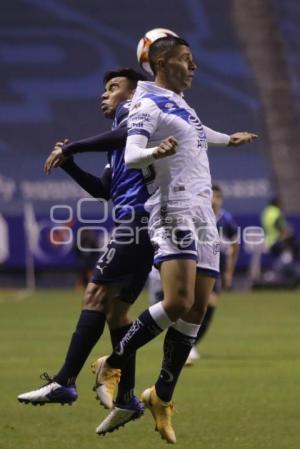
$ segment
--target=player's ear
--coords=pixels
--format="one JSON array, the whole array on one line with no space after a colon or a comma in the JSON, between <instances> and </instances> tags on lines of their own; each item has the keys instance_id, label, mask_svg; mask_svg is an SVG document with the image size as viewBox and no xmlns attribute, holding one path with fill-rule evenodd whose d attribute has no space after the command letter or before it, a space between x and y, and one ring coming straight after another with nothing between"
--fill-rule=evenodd
<instances>
[{"instance_id":1,"label":"player's ear","mask_svg":"<svg viewBox=\"0 0 300 449\"><path fill-rule=\"evenodd\" d=\"M155 63L156 68L156 72L157 71L164 69L165 65L165 62L163 58L158 58L156 64Z\"/></svg>"}]
</instances>

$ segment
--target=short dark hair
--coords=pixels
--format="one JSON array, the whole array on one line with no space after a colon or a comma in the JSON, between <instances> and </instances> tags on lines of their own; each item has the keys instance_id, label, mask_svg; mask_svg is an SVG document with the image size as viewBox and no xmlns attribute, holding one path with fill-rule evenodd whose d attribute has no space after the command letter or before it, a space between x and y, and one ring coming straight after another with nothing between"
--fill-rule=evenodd
<instances>
[{"instance_id":1,"label":"short dark hair","mask_svg":"<svg viewBox=\"0 0 300 449\"><path fill-rule=\"evenodd\" d=\"M139 81L146 81L147 79L145 75L131 68L119 68L114 70L106 72L104 75L103 80L104 85L109 81L114 78L119 77L124 77L128 79L131 83L133 88L136 88L138 80Z\"/></svg>"},{"instance_id":2,"label":"short dark hair","mask_svg":"<svg viewBox=\"0 0 300 449\"><path fill-rule=\"evenodd\" d=\"M172 56L174 49L182 45L190 47L187 41L181 38L173 36L167 36L158 39L151 44L149 50L149 63L152 70L155 75L156 73L156 65L158 57L163 56L164 58L168 58Z\"/></svg>"},{"instance_id":3,"label":"short dark hair","mask_svg":"<svg viewBox=\"0 0 300 449\"><path fill-rule=\"evenodd\" d=\"M212 190L213 192L217 192L221 194L223 193L221 187L219 185L215 184L212 185Z\"/></svg>"}]
</instances>

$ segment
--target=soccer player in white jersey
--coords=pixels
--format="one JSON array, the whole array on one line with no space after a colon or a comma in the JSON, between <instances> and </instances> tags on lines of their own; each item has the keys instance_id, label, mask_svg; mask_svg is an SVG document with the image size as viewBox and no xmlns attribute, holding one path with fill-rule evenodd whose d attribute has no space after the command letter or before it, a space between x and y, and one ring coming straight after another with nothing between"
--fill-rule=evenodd
<instances>
[{"instance_id":1,"label":"soccer player in white jersey","mask_svg":"<svg viewBox=\"0 0 300 449\"><path fill-rule=\"evenodd\" d=\"M141 314L109 357L104 357L99 361L98 378L101 387L98 391L104 402L107 395L112 395L112 381L110 377L114 370L121 368L129 355L168 328L164 344L164 358L160 375L155 385L143 392L142 399L153 415L157 429L163 438L172 444L177 441L171 421L173 405L171 400L177 381L197 334L206 310L209 297L219 272L219 240L215 217L211 205L211 181L207 151L207 140L206 131L196 113L185 101L181 94L183 90L190 88L196 68L188 43L180 38L168 37L156 40L150 48L150 63L155 76L155 82L139 82L134 96L129 117L128 136L124 162L131 168L151 169L153 176L153 193L146 205L150 213L149 232L155 251L155 264L159 267L164 296L163 301L153 305ZM232 142L251 142L256 136L249 133L238 133L232 136ZM207 130L211 138L224 144L230 143L230 136Z\"/></svg>"}]
</instances>

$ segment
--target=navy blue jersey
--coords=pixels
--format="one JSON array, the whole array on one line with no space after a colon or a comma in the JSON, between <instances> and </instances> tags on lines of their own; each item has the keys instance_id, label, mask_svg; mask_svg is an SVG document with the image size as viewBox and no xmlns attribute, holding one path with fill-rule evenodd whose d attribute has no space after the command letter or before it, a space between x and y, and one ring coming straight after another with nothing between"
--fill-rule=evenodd
<instances>
[{"instance_id":1,"label":"navy blue jersey","mask_svg":"<svg viewBox=\"0 0 300 449\"><path fill-rule=\"evenodd\" d=\"M143 173L143 171L139 169L128 169L125 165L124 159L125 147L121 150L113 150L108 152L108 160L112 171L111 196L112 201L115 208L115 215L116 219L121 219L132 214L132 210L134 210L135 215L146 215L144 205L150 195L148 193L146 184L147 180ZM119 105L117 108L112 128L126 127L131 102L128 100Z\"/></svg>"},{"instance_id":2,"label":"navy blue jersey","mask_svg":"<svg viewBox=\"0 0 300 449\"><path fill-rule=\"evenodd\" d=\"M221 209L218 216L217 217L217 227L221 236L228 240L232 240L237 236L238 230L237 224L231 214L227 211L223 209Z\"/></svg>"}]
</instances>

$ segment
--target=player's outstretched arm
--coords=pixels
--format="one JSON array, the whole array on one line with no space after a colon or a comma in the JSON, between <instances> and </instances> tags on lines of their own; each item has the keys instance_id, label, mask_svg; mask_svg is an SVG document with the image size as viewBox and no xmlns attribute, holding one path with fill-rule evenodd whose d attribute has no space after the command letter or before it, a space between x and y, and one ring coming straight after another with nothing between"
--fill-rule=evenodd
<instances>
[{"instance_id":1,"label":"player's outstretched arm","mask_svg":"<svg viewBox=\"0 0 300 449\"><path fill-rule=\"evenodd\" d=\"M126 143L127 135L127 130L126 126L103 133L84 139L74 142L69 143L63 146L62 150L65 156L73 155L77 153L90 152L106 152L112 150L119 150L123 149Z\"/></svg>"},{"instance_id":2,"label":"player's outstretched arm","mask_svg":"<svg viewBox=\"0 0 300 449\"><path fill-rule=\"evenodd\" d=\"M116 150L124 148L127 136L127 127L123 127L78 141L69 143L70 142L66 139L62 142L57 142L48 158L45 160L44 169L47 174L50 174L51 170L57 167L69 157L77 153L90 152L106 152L112 150Z\"/></svg>"},{"instance_id":3,"label":"player's outstretched arm","mask_svg":"<svg viewBox=\"0 0 300 449\"><path fill-rule=\"evenodd\" d=\"M206 135L207 141L209 146L238 146L246 143L250 143L258 137L257 135L252 133L246 132L237 132L231 135L221 133L210 128L204 125L203 124L203 128Z\"/></svg>"},{"instance_id":4,"label":"player's outstretched arm","mask_svg":"<svg viewBox=\"0 0 300 449\"><path fill-rule=\"evenodd\" d=\"M95 198L102 198L108 200L110 199L110 191L112 174L111 173L111 169L109 165L106 166L103 171L100 178L93 175L83 170L74 162L73 157L69 157L65 162L61 164L61 168L79 184L85 191Z\"/></svg>"},{"instance_id":5,"label":"player's outstretched arm","mask_svg":"<svg viewBox=\"0 0 300 449\"><path fill-rule=\"evenodd\" d=\"M228 145L229 146L238 146L243 144L250 143L259 137L255 134L254 133L244 132L237 132L231 135L230 134L230 139Z\"/></svg>"}]
</instances>

